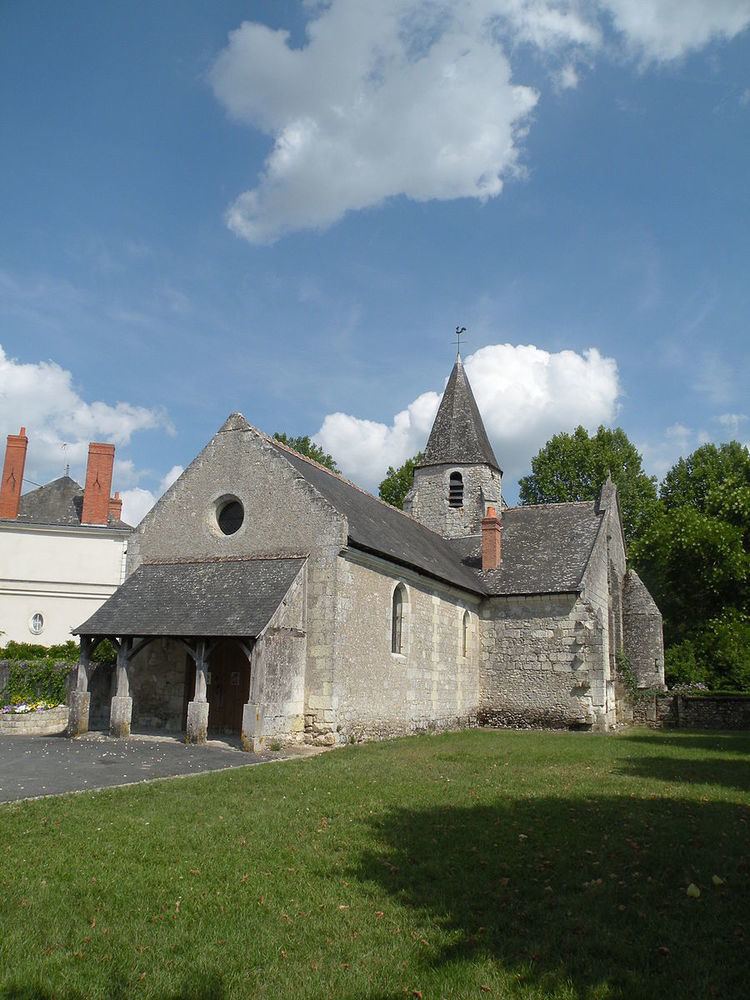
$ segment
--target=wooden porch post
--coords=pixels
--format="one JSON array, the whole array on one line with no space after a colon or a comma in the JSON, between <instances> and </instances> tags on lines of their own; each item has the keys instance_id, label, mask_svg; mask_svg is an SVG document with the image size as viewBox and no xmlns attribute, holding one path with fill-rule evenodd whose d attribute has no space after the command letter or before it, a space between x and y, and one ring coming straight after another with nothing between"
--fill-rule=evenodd
<instances>
[{"instance_id":1,"label":"wooden porch post","mask_svg":"<svg viewBox=\"0 0 750 1000\"><path fill-rule=\"evenodd\" d=\"M190 654L195 662L195 692L193 700L188 703L186 733L186 742L194 744L205 743L207 739L209 704L207 700L207 673L208 665L207 644L205 638L198 641L195 651L189 647Z\"/></svg>"},{"instance_id":2,"label":"wooden porch post","mask_svg":"<svg viewBox=\"0 0 750 1000\"><path fill-rule=\"evenodd\" d=\"M130 735L132 714L132 698L130 694L130 689L128 668L133 639L129 637L122 637L119 645L115 670L115 691L111 700L110 723L110 735L117 737L126 737Z\"/></svg>"},{"instance_id":3,"label":"wooden porch post","mask_svg":"<svg viewBox=\"0 0 750 1000\"><path fill-rule=\"evenodd\" d=\"M79 661L75 669L75 686L70 692L68 701L69 707L68 724L66 734L71 737L79 736L89 731L90 694L88 688L91 665L91 656L95 644L92 636L81 636Z\"/></svg>"}]
</instances>

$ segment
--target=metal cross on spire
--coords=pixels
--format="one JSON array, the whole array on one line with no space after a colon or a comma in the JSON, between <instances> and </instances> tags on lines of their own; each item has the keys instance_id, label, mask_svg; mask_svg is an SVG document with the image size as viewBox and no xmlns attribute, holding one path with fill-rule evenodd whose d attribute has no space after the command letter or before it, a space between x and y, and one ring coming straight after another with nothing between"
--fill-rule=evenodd
<instances>
[{"instance_id":1,"label":"metal cross on spire","mask_svg":"<svg viewBox=\"0 0 750 1000\"><path fill-rule=\"evenodd\" d=\"M457 326L455 331L457 351L457 357L460 357L461 336L466 333L466 327L459 327Z\"/></svg>"}]
</instances>

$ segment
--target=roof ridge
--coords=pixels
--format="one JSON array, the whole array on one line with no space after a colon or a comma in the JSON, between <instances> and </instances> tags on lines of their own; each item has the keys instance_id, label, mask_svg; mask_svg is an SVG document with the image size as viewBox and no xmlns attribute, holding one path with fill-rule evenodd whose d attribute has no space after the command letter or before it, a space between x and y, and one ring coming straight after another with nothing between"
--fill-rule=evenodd
<instances>
[{"instance_id":1,"label":"roof ridge","mask_svg":"<svg viewBox=\"0 0 750 1000\"><path fill-rule=\"evenodd\" d=\"M172 558L143 560L141 566L199 565L211 563L228 563L268 561L303 560L309 557L309 552L290 554L282 554L278 553L247 556L233 556L229 555L200 558L192 558L176 559Z\"/></svg>"},{"instance_id":2,"label":"roof ridge","mask_svg":"<svg viewBox=\"0 0 750 1000\"><path fill-rule=\"evenodd\" d=\"M279 440L271 437L264 432L256 429L258 433L270 443L283 451L288 452L306 463L318 468L392 511L394 511L445 541L443 535L419 521L411 514L391 504L350 480L342 474L334 471L308 456L303 455Z\"/></svg>"},{"instance_id":3,"label":"roof ridge","mask_svg":"<svg viewBox=\"0 0 750 1000\"><path fill-rule=\"evenodd\" d=\"M596 505L596 500L588 500L584 501L567 501L551 502L532 504L519 504L505 508L504 512L515 510L523 510L533 508L550 507L573 506Z\"/></svg>"}]
</instances>

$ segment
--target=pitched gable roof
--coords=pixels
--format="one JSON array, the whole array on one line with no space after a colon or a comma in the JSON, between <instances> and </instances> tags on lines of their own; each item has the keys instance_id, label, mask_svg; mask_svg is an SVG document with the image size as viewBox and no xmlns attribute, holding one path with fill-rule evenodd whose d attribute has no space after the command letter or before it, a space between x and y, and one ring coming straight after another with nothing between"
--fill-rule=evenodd
<instances>
[{"instance_id":1,"label":"pitched gable roof","mask_svg":"<svg viewBox=\"0 0 750 1000\"><path fill-rule=\"evenodd\" d=\"M500 468L489 440L475 399L460 357L456 361L445 389L427 444L421 466L444 464L487 464L496 469Z\"/></svg>"},{"instance_id":2,"label":"pitched gable roof","mask_svg":"<svg viewBox=\"0 0 750 1000\"><path fill-rule=\"evenodd\" d=\"M303 565L304 558L220 560L178 563L154 563L141 565L86 622L73 630L73 634L102 635L211 637L257 637L271 619Z\"/></svg>"},{"instance_id":3,"label":"pitched gable roof","mask_svg":"<svg viewBox=\"0 0 750 1000\"><path fill-rule=\"evenodd\" d=\"M401 511L385 503L317 463L302 456L273 439L267 439L307 482L313 486L332 506L347 518L350 543L356 548L382 555L397 563L408 566L465 589L479 593L483 591L481 582L470 568L464 567L457 559L447 540Z\"/></svg>"},{"instance_id":4,"label":"pitched gable roof","mask_svg":"<svg viewBox=\"0 0 750 1000\"><path fill-rule=\"evenodd\" d=\"M15 520L21 523L54 525L59 526L80 526L84 491L80 485L67 474L49 483L23 494L20 499L18 516ZM122 521L110 518L107 526L126 529L131 527Z\"/></svg>"},{"instance_id":5,"label":"pitched gable roof","mask_svg":"<svg viewBox=\"0 0 750 1000\"><path fill-rule=\"evenodd\" d=\"M502 595L575 592L580 589L584 573L603 519L595 502L586 502L523 506L505 509L502 514L503 532L503 559L499 569L481 573L481 536L451 539L450 544L462 564L480 576L487 595Z\"/></svg>"}]
</instances>

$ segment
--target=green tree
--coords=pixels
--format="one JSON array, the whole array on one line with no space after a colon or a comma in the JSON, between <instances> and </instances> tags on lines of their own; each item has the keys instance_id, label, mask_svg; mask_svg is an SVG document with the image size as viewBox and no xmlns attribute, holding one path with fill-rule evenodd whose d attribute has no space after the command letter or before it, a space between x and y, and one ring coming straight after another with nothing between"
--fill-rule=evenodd
<instances>
[{"instance_id":1,"label":"green tree","mask_svg":"<svg viewBox=\"0 0 750 1000\"><path fill-rule=\"evenodd\" d=\"M594 435L590 434L581 425L572 433L559 433L551 438L531 461L532 474L521 478L519 496L522 504L548 503L595 500L609 473L618 488L625 535L629 542L640 536L657 513L658 504L655 478L647 475L642 468L642 457L621 428L610 429L600 426Z\"/></svg>"},{"instance_id":2,"label":"green tree","mask_svg":"<svg viewBox=\"0 0 750 1000\"><path fill-rule=\"evenodd\" d=\"M660 496L665 506L671 510L686 505L704 513L708 510L713 496L715 506L716 492L727 487L738 489L750 486L750 451L736 440L718 445L712 444L703 445L686 458L680 459L666 475L660 489Z\"/></svg>"},{"instance_id":3,"label":"green tree","mask_svg":"<svg viewBox=\"0 0 750 1000\"><path fill-rule=\"evenodd\" d=\"M402 509L405 497L412 485L415 468L423 458L424 453L420 452L405 461L397 470L392 466L388 468L386 475L379 488L379 494L380 498L398 509Z\"/></svg>"},{"instance_id":4,"label":"green tree","mask_svg":"<svg viewBox=\"0 0 750 1000\"><path fill-rule=\"evenodd\" d=\"M632 548L631 555L664 617L665 637L668 645L699 636L708 621L723 614L727 609L735 607L741 610L746 603L750 561L744 545L744 533L740 527L685 506L674 510L663 510Z\"/></svg>"},{"instance_id":5,"label":"green tree","mask_svg":"<svg viewBox=\"0 0 750 1000\"><path fill-rule=\"evenodd\" d=\"M630 554L663 612L666 644L665 667L669 683L701 681L713 688L750 689L750 455L742 445L734 442L718 445L704 445L688 457L679 460L667 474L661 487L661 511L633 546Z\"/></svg>"},{"instance_id":6,"label":"green tree","mask_svg":"<svg viewBox=\"0 0 750 1000\"><path fill-rule=\"evenodd\" d=\"M318 445L313 442L309 436L289 436L284 433L275 432L273 436L275 440L281 442L300 454L313 460L326 467L332 471L338 473L340 472L333 457L327 453Z\"/></svg>"}]
</instances>

